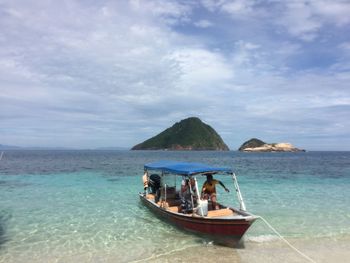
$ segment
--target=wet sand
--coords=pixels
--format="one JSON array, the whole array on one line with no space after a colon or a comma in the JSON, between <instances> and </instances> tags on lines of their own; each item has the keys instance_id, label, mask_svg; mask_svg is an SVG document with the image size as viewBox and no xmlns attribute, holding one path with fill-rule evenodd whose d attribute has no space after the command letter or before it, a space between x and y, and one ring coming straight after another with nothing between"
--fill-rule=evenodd
<instances>
[{"instance_id":1,"label":"wet sand","mask_svg":"<svg viewBox=\"0 0 350 263\"><path fill-rule=\"evenodd\" d=\"M236 249L226 247L216 246L204 246L206 247L200 246L202 247L193 247L189 248L179 251L175 251L172 253L165 255L160 255L152 257L141 262L173 262L177 263L182 262L210 262L233 263L240 263L241 261Z\"/></svg>"},{"instance_id":2,"label":"wet sand","mask_svg":"<svg viewBox=\"0 0 350 263\"><path fill-rule=\"evenodd\" d=\"M291 263L299 263L312 262L296 252L283 242L279 240L267 242L245 242L243 248L231 248L213 245L192 247L162 255L155 255L147 259L144 259L138 262L204 262L218 262L249 263L278 263L282 262ZM350 262L350 237L337 238L337 239L333 238L306 239L289 239L288 241L301 252L315 262L320 263L327 263Z\"/></svg>"},{"instance_id":3,"label":"wet sand","mask_svg":"<svg viewBox=\"0 0 350 263\"><path fill-rule=\"evenodd\" d=\"M0 257L0 262L24 262L28 263L37 262L55 262L59 263L80 262L101 262L105 263L114 262L131 262L135 263L144 262L158 262L156 263L171 262L177 263L184 262L196 262L249 263L278 263L282 262L289 263L300 263L311 262L304 258L281 241L255 242L249 241L244 243L244 247L240 248L230 248L211 244L205 245L196 245L181 249L157 253L144 253L130 249L129 259L121 257L120 253L114 250L109 251L109 253L100 253L100 251L93 251L75 254L68 251L47 251L46 255L38 254L33 254L26 257L13 254L11 257L3 258ZM327 263L350 262L350 237L338 238L323 238L306 240L304 239L287 239L290 243L317 263Z\"/></svg>"}]
</instances>

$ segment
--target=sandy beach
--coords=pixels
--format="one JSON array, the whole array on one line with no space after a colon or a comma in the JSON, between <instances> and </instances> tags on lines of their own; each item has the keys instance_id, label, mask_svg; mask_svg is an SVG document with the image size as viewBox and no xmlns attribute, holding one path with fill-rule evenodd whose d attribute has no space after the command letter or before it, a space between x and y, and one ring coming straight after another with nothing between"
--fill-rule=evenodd
<instances>
[{"instance_id":1,"label":"sandy beach","mask_svg":"<svg viewBox=\"0 0 350 263\"><path fill-rule=\"evenodd\" d=\"M120 254L115 251L109 251L109 253L102 254L98 252L89 252L78 254L72 254L67 251L54 252L54 251L49 252L43 257L39 255L30 255L30 257L19 257L13 254L13 257L3 258L0 262L55 262L59 263L82 262L101 262L105 263L120 262L136 263L143 262L155 262L160 263L167 262L171 263L188 262L204 262L241 263L278 263L282 262L289 263L301 263L310 262L283 243L279 241L273 241L271 242L245 242L245 248L231 248L212 245L202 245L184 248L166 252L156 253L135 258L135 260L129 260L120 258ZM324 238L315 240L289 240L294 246L311 258L314 262L321 263L330 263L349 262L350 256L350 238L346 238L339 240L335 240L331 238Z\"/></svg>"},{"instance_id":2,"label":"sandy beach","mask_svg":"<svg viewBox=\"0 0 350 263\"><path fill-rule=\"evenodd\" d=\"M237 263L241 262L240 257L237 250L230 248L226 247L214 246L207 246L203 247L193 247L178 251L170 252L169 254L161 255L155 255L147 259L138 262L155 262L159 263L164 262L203 262L203 260L211 262L215 262L219 261L225 263Z\"/></svg>"},{"instance_id":3,"label":"sandy beach","mask_svg":"<svg viewBox=\"0 0 350 263\"><path fill-rule=\"evenodd\" d=\"M269 242L244 242L244 248L231 248L212 245L197 247L193 247L177 251L166 253L162 255L157 255L134 262L203 262L203 260L211 262L252 263L262 263L267 262L272 263L276 262L297 263L310 262L287 245L281 241L273 241ZM315 262L320 263L329 263L348 262L350 259L350 252L349 248L350 242L350 238L341 238L343 239L324 238L308 240L293 239L288 241L299 250L310 258Z\"/></svg>"},{"instance_id":4,"label":"sandy beach","mask_svg":"<svg viewBox=\"0 0 350 263\"><path fill-rule=\"evenodd\" d=\"M316 262L319 263L328 263L349 262L350 258L350 237L345 237L341 238L337 237L337 239L333 238L323 238L306 240L304 239L288 239L288 241L300 251ZM295 263L310 262L289 247L284 242L279 241L265 242L260 243L254 242L245 242L245 249L238 250L239 257L242 263L249 263L268 262L272 263L276 262L286 262Z\"/></svg>"}]
</instances>

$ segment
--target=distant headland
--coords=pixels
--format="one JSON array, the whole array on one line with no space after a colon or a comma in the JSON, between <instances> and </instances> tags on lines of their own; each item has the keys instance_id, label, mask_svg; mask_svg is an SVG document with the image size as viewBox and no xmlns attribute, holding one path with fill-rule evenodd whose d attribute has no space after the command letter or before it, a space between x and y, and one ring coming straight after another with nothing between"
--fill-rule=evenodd
<instances>
[{"instance_id":1,"label":"distant headland","mask_svg":"<svg viewBox=\"0 0 350 263\"><path fill-rule=\"evenodd\" d=\"M288 143L266 143L258 139L254 138L251 139L243 143L239 149L239 151L248 152L305 152L305 150L294 147L292 144Z\"/></svg>"},{"instance_id":2,"label":"distant headland","mask_svg":"<svg viewBox=\"0 0 350 263\"><path fill-rule=\"evenodd\" d=\"M172 127L166 129L162 132L155 136L141 143L134 146L131 150L205 150L228 151L229 149L217 132L210 126L202 122L199 118L195 117L190 117L174 124Z\"/></svg>"}]
</instances>

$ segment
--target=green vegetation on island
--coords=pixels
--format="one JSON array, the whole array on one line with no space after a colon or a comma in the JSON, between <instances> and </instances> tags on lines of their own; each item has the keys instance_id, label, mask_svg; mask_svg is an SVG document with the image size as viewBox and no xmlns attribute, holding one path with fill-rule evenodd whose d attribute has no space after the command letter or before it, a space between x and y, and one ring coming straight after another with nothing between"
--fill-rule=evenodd
<instances>
[{"instance_id":1,"label":"green vegetation on island","mask_svg":"<svg viewBox=\"0 0 350 263\"><path fill-rule=\"evenodd\" d=\"M227 151L229 150L228 146L224 143L222 139L214 129L210 126L204 123L198 118L194 117L190 117L174 124L172 127L168 128L162 132L155 136L143 142L132 147L132 150L216 150Z\"/></svg>"},{"instance_id":2,"label":"green vegetation on island","mask_svg":"<svg viewBox=\"0 0 350 263\"><path fill-rule=\"evenodd\" d=\"M266 145L266 143L256 138L253 138L245 142L240 146L239 151L242 151L247 148L254 148L263 146L265 143Z\"/></svg>"}]
</instances>

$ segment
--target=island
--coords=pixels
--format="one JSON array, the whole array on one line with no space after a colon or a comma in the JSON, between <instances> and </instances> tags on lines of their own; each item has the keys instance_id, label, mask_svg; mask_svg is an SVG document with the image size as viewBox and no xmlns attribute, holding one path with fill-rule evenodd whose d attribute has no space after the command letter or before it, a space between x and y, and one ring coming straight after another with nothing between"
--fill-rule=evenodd
<instances>
[{"instance_id":1,"label":"island","mask_svg":"<svg viewBox=\"0 0 350 263\"><path fill-rule=\"evenodd\" d=\"M244 142L238 150L240 151L247 152L305 152L305 150L294 147L292 144L288 143L266 143L261 140L254 138L253 138L249 140L245 142Z\"/></svg>"},{"instance_id":2,"label":"island","mask_svg":"<svg viewBox=\"0 0 350 263\"><path fill-rule=\"evenodd\" d=\"M21 147L12 145L6 145L0 144L0 150L14 150L21 149Z\"/></svg>"},{"instance_id":3,"label":"island","mask_svg":"<svg viewBox=\"0 0 350 263\"><path fill-rule=\"evenodd\" d=\"M172 127L166 129L162 132L155 136L141 143L134 146L131 150L201 150L228 151L229 149L220 136L212 127L206 124L196 117L190 117L174 124Z\"/></svg>"}]
</instances>

